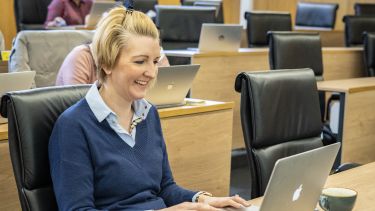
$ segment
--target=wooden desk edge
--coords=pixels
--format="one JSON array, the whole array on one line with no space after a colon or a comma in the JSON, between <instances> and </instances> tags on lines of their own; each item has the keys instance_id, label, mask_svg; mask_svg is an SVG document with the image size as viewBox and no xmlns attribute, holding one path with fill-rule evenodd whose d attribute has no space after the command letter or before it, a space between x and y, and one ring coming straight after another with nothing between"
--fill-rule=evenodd
<instances>
[{"instance_id":1,"label":"wooden desk edge","mask_svg":"<svg viewBox=\"0 0 375 211\"><path fill-rule=\"evenodd\" d=\"M369 91L375 90L375 86L369 85L369 86L351 87L346 88L335 86L319 86L318 84L318 90L322 91L333 92L339 92L352 93L356 93L360 92Z\"/></svg>"},{"instance_id":2,"label":"wooden desk edge","mask_svg":"<svg viewBox=\"0 0 375 211\"><path fill-rule=\"evenodd\" d=\"M0 124L0 141L3 141L8 139L8 124L6 123L2 123L4 124Z\"/></svg>"},{"instance_id":3,"label":"wooden desk edge","mask_svg":"<svg viewBox=\"0 0 375 211\"><path fill-rule=\"evenodd\" d=\"M233 109L234 107L234 102L222 102L208 101L204 101L207 102L201 105L195 105L189 106L185 105L185 106L169 108L161 109L158 110L160 118L179 116L193 114L222 110Z\"/></svg>"}]
</instances>

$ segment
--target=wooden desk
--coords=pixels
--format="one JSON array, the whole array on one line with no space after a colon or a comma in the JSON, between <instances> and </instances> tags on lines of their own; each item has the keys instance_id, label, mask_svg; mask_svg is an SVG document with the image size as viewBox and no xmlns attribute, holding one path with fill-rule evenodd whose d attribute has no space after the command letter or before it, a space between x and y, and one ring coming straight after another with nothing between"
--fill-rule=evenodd
<instances>
[{"instance_id":1,"label":"wooden desk","mask_svg":"<svg viewBox=\"0 0 375 211\"><path fill-rule=\"evenodd\" d=\"M0 73L7 73L8 71L8 61L0 61Z\"/></svg>"},{"instance_id":2,"label":"wooden desk","mask_svg":"<svg viewBox=\"0 0 375 211\"><path fill-rule=\"evenodd\" d=\"M324 81L318 83L318 89L322 91L331 92L340 92L340 111L339 120L338 137L342 142L342 162L354 162L364 164L375 161L375 155L374 151L375 147L375 114L374 110L375 100L375 77L369 78L357 78L342 80Z\"/></svg>"},{"instance_id":3,"label":"wooden desk","mask_svg":"<svg viewBox=\"0 0 375 211\"><path fill-rule=\"evenodd\" d=\"M234 87L235 78L239 72L246 71L269 70L268 48L252 48L250 49L240 49L239 52L220 52L198 53L190 51L176 50L165 51L167 56L190 57L192 64L200 64L201 66L193 83L192 88L192 97L197 98L214 100L227 102L228 101L235 101L233 127L233 148L240 148L244 147L244 143L243 138L240 119L240 94L235 92ZM323 48L323 54L324 76L325 80L341 79L357 77L361 77L365 74L362 55L363 53L362 48Z\"/></svg>"},{"instance_id":4,"label":"wooden desk","mask_svg":"<svg viewBox=\"0 0 375 211\"><path fill-rule=\"evenodd\" d=\"M373 182L373 178L375 174L375 162L365 165L349 170L336 174L329 176L325 185L325 187L344 187L356 190L358 194L355 206L353 211L375 210L375 183ZM262 197L251 200L250 199L250 203L259 206L261 203Z\"/></svg>"},{"instance_id":5,"label":"wooden desk","mask_svg":"<svg viewBox=\"0 0 375 211\"><path fill-rule=\"evenodd\" d=\"M178 184L186 188L194 190L203 190L211 192L216 195L223 196L229 195L230 180L231 150L233 110L234 102L227 103L207 101L205 104L193 106L186 106L159 110L163 132L169 156L169 160L175 180ZM7 141L0 141L0 210L20 210L20 206L11 164L9 153L9 146ZM3 125L0 125L0 134L3 134L4 129Z\"/></svg>"},{"instance_id":6,"label":"wooden desk","mask_svg":"<svg viewBox=\"0 0 375 211\"><path fill-rule=\"evenodd\" d=\"M321 42L322 46L325 47L345 47L345 35L343 30L323 30L303 29L299 29L295 31L302 32L316 32L320 34Z\"/></svg>"}]
</instances>

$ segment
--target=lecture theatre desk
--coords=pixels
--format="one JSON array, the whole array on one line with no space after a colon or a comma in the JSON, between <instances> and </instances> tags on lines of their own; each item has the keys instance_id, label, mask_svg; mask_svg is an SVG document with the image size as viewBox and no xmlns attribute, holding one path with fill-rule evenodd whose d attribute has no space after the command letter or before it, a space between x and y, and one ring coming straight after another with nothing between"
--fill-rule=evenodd
<instances>
[{"instance_id":1,"label":"lecture theatre desk","mask_svg":"<svg viewBox=\"0 0 375 211\"><path fill-rule=\"evenodd\" d=\"M244 144L240 119L240 94L234 91L234 86L235 78L240 72L247 71L269 70L268 48L249 48L245 49L241 49L237 52L211 52L207 53L184 50L164 50L165 54L169 57L189 57L192 64L200 64L201 66L193 83L192 88L192 98L207 99L227 102L230 101L235 101L233 125L233 148L243 148ZM325 80L330 80L360 77L364 76L364 68L362 56L363 52L362 48L335 48L323 48L323 58L324 72L323 76Z\"/></svg>"},{"instance_id":2,"label":"lecture theatre desk","mask_svg":"<svg viewBox=\"0 0 375 211\"><path fill-rule=\"evenodd\" d=\"M186 106L171 108L159 109L159 113L164 136L169 156L169 160L175 180L180 185L189 189L209 191L215 195L222 196L229 195L230 179L231 151L233 110L234 105L233 101L228 103L209 101L205 101L198 105ZM7 138L7 125L0 125L0 136L2 140L0 143L0 210L20 210L19 202L9 154Z\"/></svg>"},{"instance_id":3,"label":"lecture theatre desk","mask_svg":"<svg viewBox=\"0 0 375 211\"><path fill-rule=\"evenodd\" d=\"M318 82L318 88L320 91L331 92L338 92L340 95L340 108L338 134L339 140L342 140L342 163L349 162L353 162L361 164L364 164L375 161L375 114L374 110L375 100L375 77L367 77L363 78L357 78L341 80L335 80Z\"/></svg>"},{"instance_id":4,"label":"lecture theatre desk","mask_svg":"<svg viewBox=\"0 0 375 211\"><path fill-rule=\"evenodd\" d=\"M353 211L375 210L375 183L373 182L373 178L375 174L375 162L373 162L362 166L329 176L326 182L325 187L342 187L349 188L354 190L358 193L356 202ZM262 197L248 201L252 204L257 205L261 205Z\"/></svg>"}]
</instances>

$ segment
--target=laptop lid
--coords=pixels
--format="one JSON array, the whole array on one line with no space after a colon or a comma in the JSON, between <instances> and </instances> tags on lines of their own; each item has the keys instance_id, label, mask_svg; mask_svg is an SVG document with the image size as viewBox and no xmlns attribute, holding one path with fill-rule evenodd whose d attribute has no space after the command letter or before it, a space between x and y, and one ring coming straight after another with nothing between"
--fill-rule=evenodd
<instances>
[{"instance_id":1,"label":"laptop lid","mask_svg":"<svg viewBox=\"0 0 375 211\"><path fill-rule=\"evenodd\" d=\"M323 187L332 168L335 159L340 147L340 142L322 147L284 158L278 160L275 165L265 192L262 203L258 210L256 206L240 209L227 209L230 210L235 210L252 211L256 210L263 211L274 211L272 210L285 211L295 210L302 211L310 211L314 210L316 206Z\"/></svg>"},{"instance_id":2,"label":"laptop lid","mask_svg":"<svg viewBox=\"0 0 375 211\"><path fill-rule=\"evenodd\" d=\"M242 25L236 24L219 24L203 23L202 28L200 35L199 44L199 48L198 46L200 52L209 52L214 51L229 52L238 51L240 47L241 37Z\"/></svg>"},{"instance_id":3,"label":"laptop lid","mask_svg":"<svg viewBox=\"0 0 375 211\"><path fill-rule=\"evenodd\" d=\"M25 71L21 72L3 73L0 73L0 97L1 97L6 93L11 91L15 91L27 89L30 89L34 83L35 71ZM0 123L6 123L7 119L0 116ZM0 105L1 107L1 103L0 101Z\"/></svg>"},{"instance_id":4,"label":"laptop lid","mask_svg":"<svg viewBox=\"0 0 375 211\"><path fill-rule=\"evenodd\" d=\"M85 27L95 27L96 25L99 21L104 13L107 12L111 9L121 4L121 2L116 2L113 0L94 0L89 14L86 20Z\"/></svg>"},{"instance_id":5,"label":"laptop lid","mask_svg":"<svg viewBox=\"0 0 375 211\"><path fill-rule=\"evenodd\" d=\"M191 86L200 65L177 65L175 66L163 67L159 67L158 73L157 80L153 88L148 91L146 96L146 100L150 102L159 108L178 106L184 105L184 100Z\"/></svg>"}]
</instances>

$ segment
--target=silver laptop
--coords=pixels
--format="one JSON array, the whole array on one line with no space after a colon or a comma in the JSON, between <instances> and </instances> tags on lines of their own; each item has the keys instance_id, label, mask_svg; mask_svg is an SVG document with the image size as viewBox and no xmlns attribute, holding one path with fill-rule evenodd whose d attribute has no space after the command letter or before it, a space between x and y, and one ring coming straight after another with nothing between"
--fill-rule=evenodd
<instances>
[{"instance_id":1,"label":"silver laptop","mask_svg":"<svg viewBox=\"0 0 375 211\"><path fill-rule=\"evenodd\" d=\"M236 24L218 24L204 23L201 30L199 42L199 46L198 47L200 52L209 52L216 51L223 52L235 52L239 50L241 41L241 37L242 25Z\"/></svg>"},{"instance_id":2,"label":"silver laptop","mask_svg":"<svg viewBox=\"0 0 375 211\"><path fill-rule=\"evenodd\" d=\"M5 73L0 73L0 97L1 97L6 93L11 91L15 91L27 89L30 89L34 83L35 71L25 71L21 72ZM0 124L2 123L6 123L7 119L0 116Z\"/></svg>"},{"instance_id":3,"label":"silver laptop","mask_svg":"<svg viewBox=\"0 0 375 211\"><path fill-rule=\"evenodd\" d=\"M174 66L164 67L159 67L159 69L156 84L147 93L146 100L150 102L159 108L171 107L184 105L184 100L191 86L200 65L178 65Z\"/></svg>"},{"instance_id":4,"label":"silver laptop","mask_svg":"<svg viewBox=\"0 0 375 211\"><path fill-rule=\"evenodd\" d=\"M87 18L85 25L85 27L95 27L96 25L99 21L104 13L115 7L120 5L122 3L120 2L116 2L113 0L94 0L88 17Z\"/></svg>"},{"instance_id":5,"label":"silver laptop","mask_svg":"<svg viewBox=\"0 0 375 211\"><path fill-rule=\"evenodd\" d=\"M262 203L260 207L252 206L247 208L239 209L228 208L227 210L256 211L254 210L265 211L289 211L293 210L304 211L313 211L317 204L320 195L340 147L340 142L322 147L295 155L278 160L275 165L265 192Z\"/></svg>"}]
</instances>

